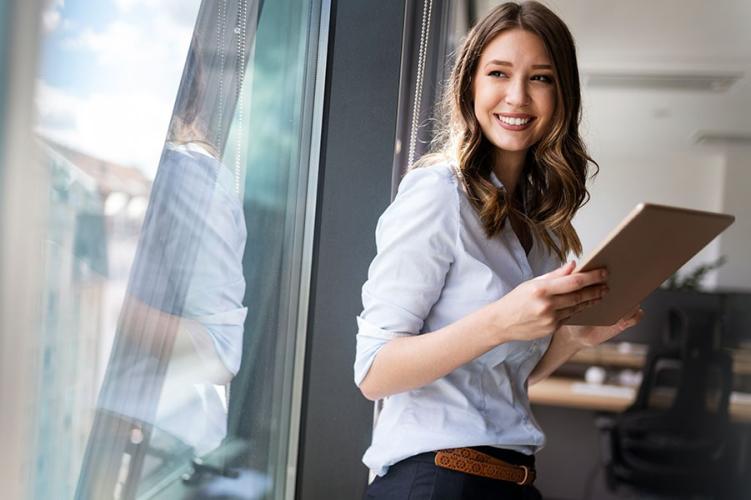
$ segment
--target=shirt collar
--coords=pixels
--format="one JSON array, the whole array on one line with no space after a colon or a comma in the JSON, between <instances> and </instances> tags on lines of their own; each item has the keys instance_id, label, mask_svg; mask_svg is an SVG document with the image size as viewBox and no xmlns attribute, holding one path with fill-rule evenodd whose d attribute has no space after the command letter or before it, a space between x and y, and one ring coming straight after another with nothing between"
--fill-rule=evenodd
<instances>
[{"instance_id":1,"label":"shirt collar","mask_svg":"<svg viewBox=\"0 0 751 500\"><path fill-rule=\"evenodd\" d=\"M211 158L214 158L208 150L204 147L199 144L193 142L181 143L171 143L171 142L166 145L171 149L176 151L187 152L185 151L193 152L207 156Z\"/></svg>"},{"instance_id":2,"label":"shirt collar","mask_svg":"<svg viewBox=\"0 0 751 500\"><path fill-rule=\"evenodd\" d=\"M489 177L490 182L496 187L500 189L505 189L504 185L491 169ZM522 204L524 214L528 213L527 206L526 193L522 190Z\"/></svg>"},{"instance_id":3,"label":"shirt collar","mask_svg":"<svg viewBox=\"0 0 751 500\"><path fill-rule=\"evenodd\" d=\"M498 178L495 173L491 169L489 179L497 188L504 188L503 184L502 183Z\"/></svg>"}]
</instances>

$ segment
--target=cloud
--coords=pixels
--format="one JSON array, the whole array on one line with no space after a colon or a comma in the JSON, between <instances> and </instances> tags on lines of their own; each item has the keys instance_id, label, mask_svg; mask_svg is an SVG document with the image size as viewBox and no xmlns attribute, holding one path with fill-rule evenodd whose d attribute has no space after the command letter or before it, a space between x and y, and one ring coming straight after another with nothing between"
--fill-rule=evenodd
<instances>
[{"instance_id":1,"label":"cloud","mask_svg":"<svg viewBox=\"0 0 751 500\"><path fill-rule=\"evenodd\" d=\"M195 13L188 2L184 0L115 0L115 5L121 15L139 12L148 12L152 15L162 16L170 18L179 24L187 24L192 26L196 18Z\"/></svg>"},{"instance_id":2,"label":"cloud","mask_svg":"<svg viewBox=\"0 0 751 500\"><path fill-rule=\"evenodd\" d=\"M104 63L109 62L114 63L125 54L131 52L128 48L136 49L133 44L139 40L139 30L133 25L120 21L116 21L108 25L105 30L98 32L88 28L81 32L65 39L63 43L66 49L90 51L98 57L99 61Z\"/></svg>"},{"instance_id":3,"label":"cloud","mask_svg":"<svg viewBox=\"0 0 751 500\"><path fill-rule=\"evenodd\" d=\"M153 69L159 72L175 66L182 67L192 33L192 27L182 26L163 18L154 18L141 23L119 20L112 22L99 32L88 28L63 40L64 47L70 50L87 52L95 58L97 63L109 67L106 69L120 68L123 73L131 74L135 71L139 73Z\"/></svg>"},{"instance_id":4,"label":"cloud","mask_svg":"<svg viewBox=\"0 0 751 500\"><path fill-rule=\"evenodd\" d=\"M145 92L97 93L83 97L72 95L69 91L52 86L43 81L37 81L37 132L49 138L97 157L126 165L137 166L152 178L157 167L170 117L171 103L166 103L157 96Z\"/></svg>"},{"instance_id":5,"label":"cloud","mask_svg":"<svg viewBox=\"0 0 751 500\"><path fill-rule=\"evenodd\" d=\"M58 80L67 82L64 87L51 85L45 81L38 81L37 98L38 119L37 128L40 133L87 153L120 163L137 166L152 176L155 172L165 137L200 2L196 0L177 2L154 2L150 0L115 0L119 10L115 20L103 26L69 30L60 43L72 59L80 62L76 73ZM191 19L176 18L169 13L178 3ZM61 71L66 71L66 64L60 64Z\"/></svg>"},{"instance_id":6,"label":"cloud","mask_svg":"<svg viewBox=\"0 0 751 500\"><path fill-rule=\"evenodd\" d=\"M134 8L138 7L142 7L152 8L159 3L155 0L115 0L114 3L120 12L131 12Z\"/></svg>"},{"instance_id":7,"label":"cloud","mask_svg":"<svg viewBox=\"0 0 751 500\"><path fill-rule=\"evenodd\" d=\"M170 14L168 6L160 3L148 8L146 0L127 0L133 2L142 2L130 15L120 14L114 21L99 29L90 27L82 29L65 37L62 42L63 47L73 54L86 59L96 81L113 88L147 88L166 99L174 99L191 38L199 4L197 0L182 3L182 7L191 17L189 22L179 20Z\"/></svg>"},{"instance_id":8,"label":"cloud","mask_svg":"<svg viewBox=\"0 0 751 500\"><path fill-rule=\"evenodd\" d=\"M50 33L56 29L60 24L62 20L62 14L61 12L64 6L64 0L45 0L45 6L42 15L42 28L45 33Z\"/></svg>"}]
</instances>

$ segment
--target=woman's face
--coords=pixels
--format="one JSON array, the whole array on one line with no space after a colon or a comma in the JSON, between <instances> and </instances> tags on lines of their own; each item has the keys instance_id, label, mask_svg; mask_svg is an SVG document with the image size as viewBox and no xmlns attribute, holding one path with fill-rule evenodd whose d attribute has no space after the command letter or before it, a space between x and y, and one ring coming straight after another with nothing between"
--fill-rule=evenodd
<instances>
[{"instance_id":1,"label":"woman's face","mask_svg":"<svg viewBox=\"0 0 751 500\"><path fill-rule=\"evenodd\" d=\"M540 140L547 131L552 120L556 102L556 85L553 65L542 41L537 35L521 29L511 29L500 33L485 48L481 55L477 69L473 79L474 113L486 138L501 150L512 152L523 152Z\"/></svg>"}]
</instances>

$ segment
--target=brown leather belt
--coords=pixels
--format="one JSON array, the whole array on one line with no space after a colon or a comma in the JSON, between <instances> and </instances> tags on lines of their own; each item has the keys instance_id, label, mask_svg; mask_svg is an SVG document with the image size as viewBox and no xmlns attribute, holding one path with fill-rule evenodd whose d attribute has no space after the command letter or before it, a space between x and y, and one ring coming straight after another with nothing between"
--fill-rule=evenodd
<instances>
[{"instance_id":1,"label":"brown leather belt","mask_svg":"<svg viewBox=\"0 0 751 500\"><path fill-rule=\"evenodd\" d=\"M534 469L523 465L513 465L491 456L470 448L443 449L436 453L435 462L437 466L474 475L512 482L524 486L534 483L536 473Z\"/></svg>"}]
</instances>

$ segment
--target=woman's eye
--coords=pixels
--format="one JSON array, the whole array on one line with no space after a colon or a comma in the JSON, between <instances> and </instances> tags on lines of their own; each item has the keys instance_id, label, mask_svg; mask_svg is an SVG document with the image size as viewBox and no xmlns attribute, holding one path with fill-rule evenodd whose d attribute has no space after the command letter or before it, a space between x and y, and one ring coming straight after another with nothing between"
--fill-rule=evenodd
<instances>
[{"instance_id":1,"label":"woman's eye","mask_svg":"<svg viewBox=\"0 0 751 500\"><path fill-rule=\"evenodd\" d=\"M495 70L488 73L488 76L495 77L507 76L503 72L498 70Z\"/></svg>"},{"instance_id":2,"label":"woman's eye","mask_svg":"<svg viewBox=\"0 0 751 500\"><path fill-rule=\"evenodd\" d=\"M533 77L533 80L536 80L541 81L545 83L552 83L553 81L552 77L551 77L547 75L537 75Z\"/></svg>"}]
</instances>

